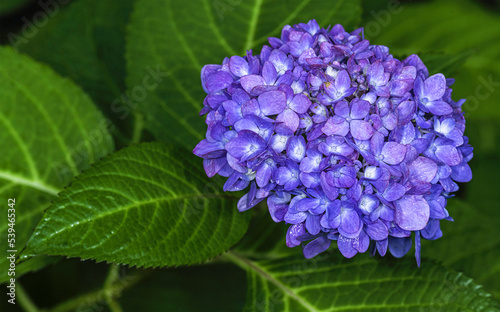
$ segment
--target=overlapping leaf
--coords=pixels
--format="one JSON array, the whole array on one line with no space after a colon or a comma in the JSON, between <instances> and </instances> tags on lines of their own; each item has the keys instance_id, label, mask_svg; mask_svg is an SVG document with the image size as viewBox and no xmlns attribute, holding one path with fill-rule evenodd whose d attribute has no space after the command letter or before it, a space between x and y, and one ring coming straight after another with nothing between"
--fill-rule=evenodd
<instances>
[{"instance_id":1,"label":"overlapping leaf","mask_svg":"<svg viewBox=\"0 0 500 312\"><path fill-rule=\"evenodd\" d=\"M202 106L204 95L200 81L200 70L204 64L220 64L224 58L233 55L244 55L246 50L254 48L256 54L260 53L260 47L267 42L269 36L280 37L283 25L307 21L314 18L324 27L330 24L343 23L349 30L358 22L360 15L359 1L343 0L294 0L290 1L264 0L241 1L237 0L203 0L181 1L165 0L167 1L137 1L128 30L127 54L128 70L127 86L131 88L142 85L143 81L149 74L146 68L160 68L170 74L156 89L147 94L147 99L138 107L147 116L147 128L155 135L156 139L164 141L176 140L191 150L197 142L202 139L205 128L203 119L197 115Z\"/></svg>"},{"instance_id":2,"label":"overlapping leaf","mask_svg":"<svg viewBox=\"0 0 500 312\"><path fill-rule=\"evenodd\" d=\"M113 150L113 143L108 130L109 125L93 104L89 97L71 82L60 77L48 68L37 63L25 56L18 54L11 49L3 47L0 51L0 94L2 101L0 108L0 145L2 149L0 160L0 214L6 217L0 218L0 229L1 241L5 243L1 251L0 268L2 272L7 272L6 246L8 233L7 204L9 198L16 198L15 234L16 244L15 248L9 248L20 252L40 218L43 211L67 183L82 170L88 168L91 163ZM5 274L0 281L4 281ZM18 276L22 273L20 268Z\"/></svg>"},{"instance_id":3,"label":"overlapping leaf","mask_svg":"<svg viewBox=\"0 0 500 312\"><path fill-rule=\"evenodd\" d=\"M61 255L147 267L185 265L199 263L216 256L227 250L239 240L246 231L250 214L237 212L235 198L223 192L218 180L209 181L195 156L188 151L159 143L146 143L126 148L104 159L76 179L60 196L46 213L28 244L26 254L40 254Z\"/></svg>"},{"instance_id":4,"label":"overlapping leaf","mask_svg":"<svg viewBox=\"0 0 500 312\"><path fill-rule=\"evenodd\" d=\"M450 272L440 266L425 260L421 268L417 268L413 260L398 259L394 261L370 259L366 256L358 256L354 259L344 259L339 253L334 256L322 255L307 261L300 257L291 257L278 260L254 262L230 253L228 257L247 269L249 279L248 284L246 311L374 311L378 310L389 311L500 311L497 303L469 278L459 273Z\"/></svg>"}]
</instances>

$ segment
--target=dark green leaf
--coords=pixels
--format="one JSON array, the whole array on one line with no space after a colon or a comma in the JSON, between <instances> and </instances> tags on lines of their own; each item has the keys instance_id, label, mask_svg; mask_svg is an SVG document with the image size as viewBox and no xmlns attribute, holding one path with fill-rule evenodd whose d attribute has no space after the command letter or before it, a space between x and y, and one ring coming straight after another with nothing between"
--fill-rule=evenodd
<instances>
[{"instance_id":1,"label":"dark green leaf","mask_svg":"<svg viewBox=\"0 0 500 312\"><path fill-rule=\"evenodd\" d=\"M128 70L127 85L130 89L143 84L143 79L149 75L147 68L158 68L169 73L168 77L148 95L147 100L138 107L147 118L147 127L158 140L165 141L176 140L191 150L204 136L205 125L202 117L197 116L202 106L204 95L200 80L200 69L206 64L220 64L225 56L244 55L246 50L254 48L256 54L260 53L260 47L267 42L269 36L280 37L283 25L307 21L316 18L322 27L331 24L342 23L350 30L358 21L361 13L358 0L295 0L289 1L267 0L255 0L247 1L235 0L149 1L137 2L128 31L127 54Z\"/></svg>"},{"instance_id":2,"label":"dark green leaf","mask_svg":"<svg viewBox=\"0 0 500 312\"><path fill-rule=\"evenodd\" d=\"M500 311L497 303L485 292L469 278L461 274L448 271L443 267L424 260L421 268L417 268L413 259L374 259L364 255L359 255L353 259L345 259L338 252L333 256L321 255L309 260L299 257L291 257L277 260L254 262L230 252L227 256L248 271L248 285L246 311L384 311Z\"/></svg>"},{"instance_id":3,"label":"dark green leaf","mask_svg":"<svg viewBox=\"0 0 500 312\"><path fill-rule=\"evenodd\" d=\"M1 1L0 4L0 15L5 15L10 13L16 10L21 8L25 5L32 1L33 0L10 0L8 1Z\"/></svg>"},{"instance_id":4,"label":"dark green leaf","mask_svg":"<svg viewBox=\"0 0 500 312\"><path fill-rule=\"evenodd\" d=\"M45 256L37 256L32 258L27 261L22 262L16 265L16 271L15 269L16 277L18 278L26 273L31 272L35 272L40 270L49 265L57 264L63 257ZM8 271L0 272L0 283L7 282L11 278L8 274Z\"/></svg>"},{"instance_id":5,"label":"dark green leaf","mask_svg":"<svg viewBox=\"0 0 500 312\"><path fill-rule=\"evenodd\" d=\"M0 145L2 152L0 159L0 216L0 231L1 241L6 243L8 231L7 206L9 198L16 198L15 235L15 248L9 248L20 252L40 218L43 212L61 189L76 175L82 170L88 168L92 162L104 156L113 150L113 143L109 134L107 121L94 106L90 98L70 81L62 78L48 68L37 63L25 56L16 53L10 48L1 47L0 52L0 94L2 101L0 108ZM2 273L7 272L8 263L6 257L7 243L1 248L0 269Z\"/></svg>"},{"instance_id":6,"label":"dark green leaf","mask_svg":"<svg viewBox=\"0 0 500 312\"><path fill-rule=\"evenodd\" d=\"M247 230L250 214L237 212L235 197L223 192L218 179L208 181L199 160L189 151L178 149L159 143L148 143L128 147L102 160L76 179L69 188L63 191L45 215L28 244L26 254L38 254L61 255L148 267L195 264L217 256L239 241Z\"/></svg>"},{"instance_id":7,"label":"dark green leaf","mask_svg":"<svg viewBox=\"0 0 500 312\"><path fill-rule=\"evenodd\" d=\"M121 95L125 89L125 61L124 57L125 35L125 28L132 10L133 0L113 1L87 0L78 0L57 7L57 12L50 17L50 22L43 27L34 26L18 34L20 36L14 44L16 48L38 60L50 65L60 74L73 80L84 89L107 116L120 126L123 121L130 126L132 118L129 118L131 107L120 104Z\"/></svg>"}]
</instances>

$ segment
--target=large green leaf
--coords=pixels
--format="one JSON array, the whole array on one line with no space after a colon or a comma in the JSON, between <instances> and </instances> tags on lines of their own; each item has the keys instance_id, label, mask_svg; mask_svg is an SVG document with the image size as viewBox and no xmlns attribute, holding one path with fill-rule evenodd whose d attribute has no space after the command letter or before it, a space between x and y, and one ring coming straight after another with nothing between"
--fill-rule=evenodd
<instances>
[{"instance_id":1,"label":"large green leaf","mask_svg":"<svg viewBox=\"0 0 500 312\"><path fill-rule=\"evenodd\" d=\"M284 25L307 21L316 18L322 27L330 24L343 23L349 30L358 22L360 15L359 1L347 0L293 0L289 1L271 0L252 0L246 1L232 0L150 1L144 0L137 2L129 25L126 57L128 73L127 84L129 88L142 84L143 79L148 75L147 67L154 68L158 67L169 73L168 77L155 89L139 107L147 119L147 128L155 135L156 139L164 141L176 140L191 150L198 141L204 138L205 125L202 117L197 116L202 107L204 95L200 80L200 69L206 64L220 64L225 56L244 55L246 50L254 48L256 53L260 53L260 47L267 42L267 36L281 36L281 29Z\"/></svg>"},{"instance_id":2,"label":"large green leaf","mask_svg":"<svg viewBox=\"0 0 500 312\"><path fill-rule=\"evenodd\" d=\"M460 0L442 0L438 1L421 1L410 3L404 2L391 14L386 3L382 6L371 11L365 24L376 23L380 28L378 35L368 39L373 43L387 45L393 54L404 55L429 51L440 51L453 55L473 48L473 52L459 73L455 74L456 82L453 86L453 95L454 99L465 98L469 101L463 105L465 111L473 118L482 118L494 116L500 119L500 112L497 108L496 103L500 102L500 62L497 61L500 48L500 20L497 13L489 11L476 1Z\"/></svg>"},{"instance_id":3,"label":"large green leaf","mask_svg":"<svg viewBox=\"0 0 500 312\"><path fill-rule=\"evenodd\" d=\"M146 143L126 148L102 160L74 180L71 186L64 190L45 215L28 244L25 254L40 254L61 255L147 267L184 265L199 263L216 256L227 250L243 236L248 226L250 214L237 212L235 197L223 192L218 179L208 181L198 159L189 151L168 146L161 143Z\"/></svg>"},{"instance_id":4,"label":"large green leaf","mask_svg":"<svg viewBox=\"0 0 500 312\"><path fill-rule=\"evenodd\" d=\"M78 0L59 7L57 13L50 17L50 22L43 27L34 26L23 33L19 33L17 39L13 44L16 48L38 60L48 64L63 76L70 78L78 84L88 93L103 112L125 131L130 131L124 126L130 126L132 119L131 114L132 108L119 102L125 102L121 95L125 90L125 28L132 10L133 0L111 1L89 0ZM28 37L27 34L36 34Z\"/></svg>"},{"instance_id":5,"label":"large green leaf","mask_svg":"<svg viewBox=\"0 0 500 312\"><path fill-rule=\"evenodd\" d=\"M226 256L248 271L248 285L246 311L374 311L378 310L385 311L500 311L497 303L473 281L460 273L449 272L443 267L424 260L421 268L417 268L413 259L370 259L366 254L352 259L345 259L338 252L334 255L321 255L309 260L299 257L293 257L268 261L252 261L229 252Z\"/></svg>"},{"instance_id":6,"label":"large green leaf","mask_svg":"<svg viewBox=\"0 0 500 312\"><path fill-rule=\"evenodd\" d=\"M2 153L0 160L0 215L6 216L0 219L0 236L4 247L0 252L0 272L7 272L6 241L8 232L7 203L9 198L16 198L16 220L15 224L16 244L14 250L20 251L30 236L43 211L69 181L82 170L88 168L90 164L113 150L113 143L108 131L106 120L94 106L90 98L71 82L60 77L48 68L37 63L25 56L16 53L11 48L1 47L0 52L0 94L2 101L0 108L0 146ZM0 282L5 280L3 274ZM18 275L22 273L20 268Z\"/></svg>"}]
</instances>

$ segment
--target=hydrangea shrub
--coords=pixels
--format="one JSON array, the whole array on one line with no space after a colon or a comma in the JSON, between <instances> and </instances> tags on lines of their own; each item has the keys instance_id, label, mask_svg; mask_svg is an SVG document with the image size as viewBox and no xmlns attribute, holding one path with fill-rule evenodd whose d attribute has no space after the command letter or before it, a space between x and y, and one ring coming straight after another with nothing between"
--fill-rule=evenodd
<instances>
[{"instance_id":1,"label":"hydrangea shrub","mask_svg":"<svg viewBox=\"0 0 500 312\"><path fill-rule=\"evenodd\" d=\"M204 168L209 178L217 174L227 178L223 191L249 190L238 202L238 210L245 211L266 199L271 218L276 222L285 222L290 225L285 239L289 248L302 245L305 258L311 258L324 251L335 241L341 253L348 258L367 251L385 256L387 250L396 257L405 256L415 239L415 256L420 266L420 238L434 240L441 237L440 220L453 220L446 208L448 198L459 189L457 182L469 182L473 176L468 163L473 156L473 149L464 135L465 121L461 108L465 100L453 101L451 88L454 80L439 73L431 76L425 65L417 55L411 55L403 60L396 59L386 46L370 44L364 37L362 27L348 34L340 24L322 29L314 19L306 23L284 27L280 38L271 38L257 56L250 49L245 56L233 56L224 59L221 65L205 65L201 72L202 85L207 95L200 115L205 115L208 128L205 139L196 146L194 153L203 159Z\"/></svg>"}]
</instances>

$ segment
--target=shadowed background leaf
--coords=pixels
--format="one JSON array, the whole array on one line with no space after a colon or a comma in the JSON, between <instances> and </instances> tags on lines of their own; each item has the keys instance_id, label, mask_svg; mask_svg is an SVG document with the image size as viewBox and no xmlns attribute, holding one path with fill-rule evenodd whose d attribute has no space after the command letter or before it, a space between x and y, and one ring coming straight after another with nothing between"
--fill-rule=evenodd
<instances>
[{"instance_id":1,"label":"shadowed background leaf","mask_svg":"<svg viewBox=\"0 0 500 312\"><path fill-rule=\"evenodd\" d=\"M21 8L25 5L31 2L33 0L11 0L7 1L1 1L0 4L0 15L5 15L15 11Z\"/></svg>"},{"instance_id":2,"label":"shadowed background leaf","mask_svg":"<svg viewBox=\"0 0 500 312\"><path fill-rule=\"evenodd\" d=\"M132 10L134 0L112 1L88 0L76 0L63 5L58 5L56 1L46 11L39 9L49 15L47 24L42 27L35 26L17 34L20 38L14 43L15 47L34 58L49 65L58 73L73 80L85 90L108 118L112 119L117 127L126 134L132 134L131 127L133 120L130 107L117 103L113 104L125 90L125 28ZM27 34L36 34L31 36Z\"/></svg>"}]
</instances>

